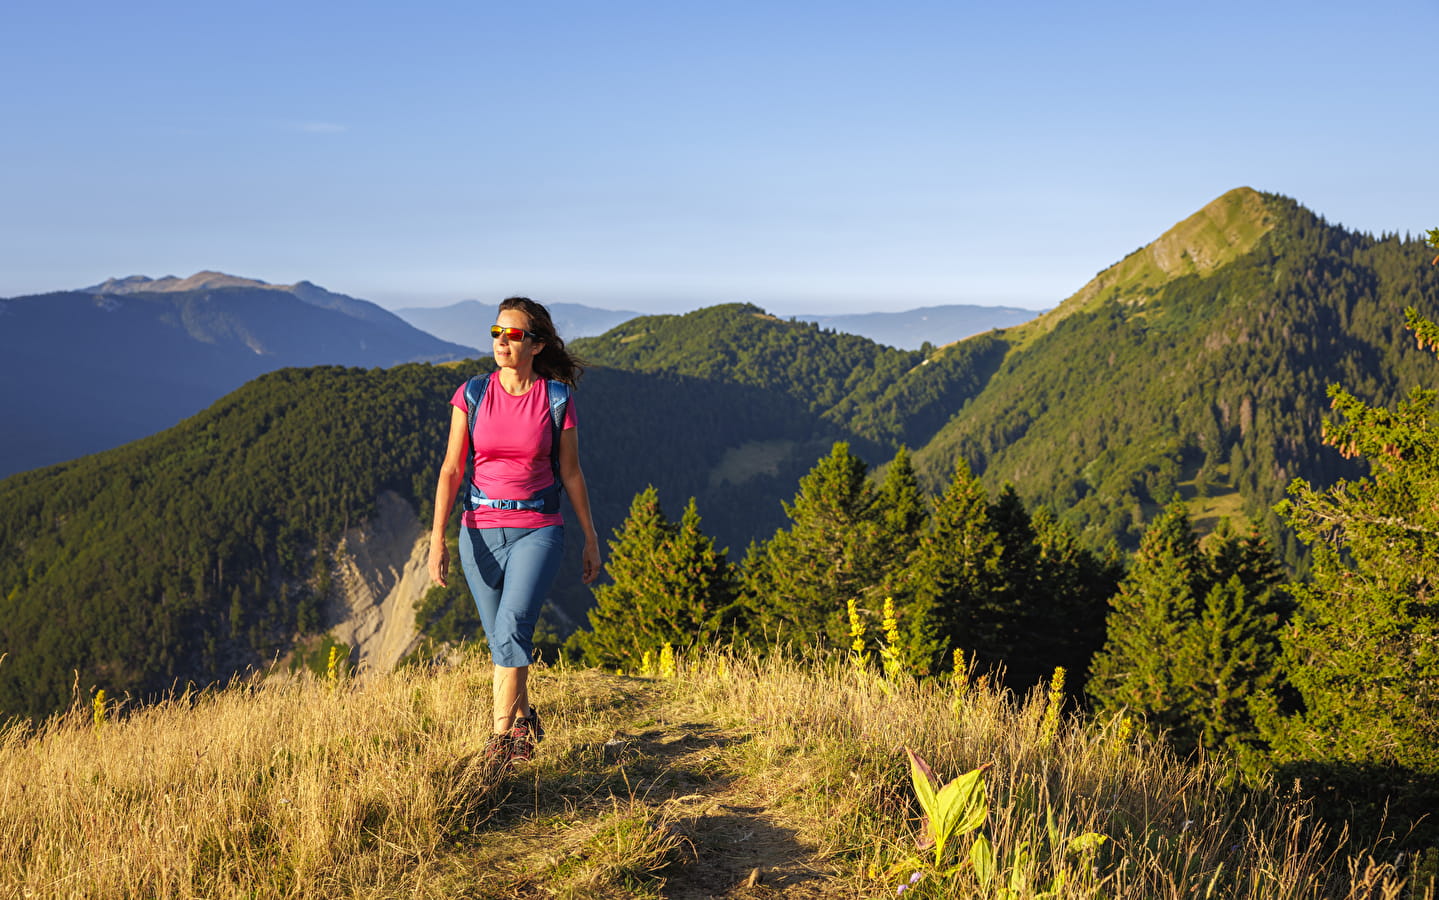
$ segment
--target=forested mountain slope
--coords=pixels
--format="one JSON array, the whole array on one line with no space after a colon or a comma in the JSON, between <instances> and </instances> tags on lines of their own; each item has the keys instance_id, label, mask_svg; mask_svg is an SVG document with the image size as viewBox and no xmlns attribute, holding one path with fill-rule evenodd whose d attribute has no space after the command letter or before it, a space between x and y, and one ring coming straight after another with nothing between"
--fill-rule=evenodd
<instances>
[{"instance_id":1,"label":"forested mountain slope","mask_svg":"<svg viewBox=\"0 0 1439 900\"><path fill-rule=\"evenodd\" d=\"M1133 547L1143 526L1181 487L1202 514L1241 513L1265 521L1293 563L1296 555L1269 510L1295 476L1323 484L1361 471L1320 442L1327 385L1340 382L1375 403L1390 403L1421 378L1424 360L1402 330L1402 308L1439 311L1439 278L1421 241L1356 234L1326 222L1290 199L1241 188L1226 194L1100 274L1059 307L1029 323L954 343L929 354L899 350L802 322L780 320L749 304L718 306L685 315L639 317L575 347L605 365L760 386L788 394L838 426L879 443L878 463L901 444L916 448L915 463L928 488L937 492L963 458L993 491L1010 482L1026 500L1051 505L1101 545L1113 537Z\"/></svg>"},{"instance_id":2,"label":"forested mountain slope","mask_svg":"<svg viewBox=\"0 0 1439 900\"><path fill-rule=\"evenodd\" d=\"M384 370L329 367L283 370L262 376L174 428L116 449L0 480L0 689L0 721L8 714L44 714L66 705L77 671L82 684L147 695L191 680L204 684L272 659L300 634L324 631L334 544L343 530L368 518L381 491L397 491L428 522L449 419L447 401L468 373L490 368L489 361L456 366L406 365ZM783 517L778 501L833 440L850 437L791 400L747 386L597 368L587 373L576 396L585 467L600 534L608 536L635 494L652 482L676 511L693 495L706 509L706 528L737 545L775 529ZM575 578L560 579L553 600L567 617L581 620L590 595Z\"/></svg>"},{"instance_id":3,"label":"forested mountain slope","mask_svg":"<svg viewBox=\"0 0 1439 900\"><path fill-rule=\"evenodd\" d=\"M1426 359L1403 330L1403 308L1412 305L1428 316L1439 310L1439 278L1421 241L1354 234L1327 222L1288 199L1242 188L1228 193L1156 241L1107 270L1053 312L998 336L1012 348L980 394L916 453L916 467L931 485L940 485L961 458L993 485L1012 482L1024 498L1050 504L1098 538L1114 534L1134 541L1139 526L1185 482L1200 495L1237 491L1246 514L1263 520L1295 476L1323 484L1358 472L1320 441L1328 384L1340 383L1371 402L1389 405L1425 376Z\"/></svg>"},{"instance_id":4,"label":"forested mountain slope","mask_svg":"<svg viewBox=\"0 0 1439 900\"><path fill-rule=\"evenodd\" d=\"M726 304L679 315L649 316L633 319L598 337L575 341L572 348L591 361L639 372L679 374L717 382L747 385L762 389L767 396L789 396L836 425L879 443L878 455L886 457L901 443L916 445L926 442L968 398L978 392L1001 361L1006 347L985 334L930 354L884 346L865 338L826 329L809 322L781 320L750 304Z\"/></svg>"}]
</instances>

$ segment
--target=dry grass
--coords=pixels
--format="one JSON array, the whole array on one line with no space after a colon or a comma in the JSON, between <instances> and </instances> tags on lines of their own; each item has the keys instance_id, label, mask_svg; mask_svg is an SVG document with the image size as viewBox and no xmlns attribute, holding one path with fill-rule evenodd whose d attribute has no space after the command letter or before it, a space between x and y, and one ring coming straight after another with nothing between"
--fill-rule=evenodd
<instances>
[{"instance_id":1,"label":"dry grass","mask_svg":"<svg viewBox=\"0 0 1439 900\"><path fill-rule=\"evenodd\" d=\"M351 691L344 682L276 682L184 697L96 728L78 714L51 722L35 732L14 727L0 740L0 841L9 850L0 866L0 890L21 896L332 896L425 881L437 863L437 848L483 812L493 784L469 756L483 739L471 709L486 687L462 675L453 683L399 676L370 691Z\"/></svg>"},{"instance_id":2,"label":"dry grass","mask_svg":"<svg viewBox=\"0 0 1439 900\"><path fill-rule=\"evenodd\" d=\"M1112 838L1108 850L1059 897L1401 897L1395 874L1315 827L1296 803L1226 792L1218 765L1182 763L1115 723L1066 722L1047 740L1040 693L1022 702L983 685L891 684L851 668L775 658L762 662L716 655L682 662L673 681L622 678L591 670L542 670L533 688L550 733L537 762L503 775L475 759L487 736L488 660L468 659L444 670L404 671L362 685L324 679L265 682L184 697L94 725L87 707L36 728L11 726L0 741L0 897L853 897L894 895L894 865L910 854L919 824L901 748L913 746L946 778L988 761L991 813L985 830L998 849L1045 846L1048 820L1061 835L1097 830ZM916 885L910 896L999 896L929 878ZM1025 865L1033 885L1044 884L1063 857L1039 852Z\"/></svg>"},{"instance_id":3,"label":"dry grass","mask_svg":"<svg viewBox=\"0 0 1439 900\"><path fill-rule=\"evenodd\" d=\"M1003 860L1027 847L1029 858L1003 877L1027 885L1013 896L1039 896L1065 866L1070 883L1056 893L1059 897L1234 898L1408 897L1397 873L1310 819L1303 804L1270 793L1231 790L1232 773L1216 761L1181 761L1120 719L1096 723L1070 717L1046 740L1044 691L1019 700L982 682L891 683L839 663L818 666L779 659L747 664L712 657L681 669L680 679L702 708L741 713L757 727L747 766L754 774L769 772L787 787L777 807L826 858L846 860L848 884L862 897L895 891L895 865L912 856L920 824L902 748L913 747L946 779L987 763L990 813L985 830ZM1061 839L1095 831L1110 838L1104 853L1083 873L1066 864ZM989 896L963 872L950 881L925 878L906 896Z\"/></svg>"}]
</instances>

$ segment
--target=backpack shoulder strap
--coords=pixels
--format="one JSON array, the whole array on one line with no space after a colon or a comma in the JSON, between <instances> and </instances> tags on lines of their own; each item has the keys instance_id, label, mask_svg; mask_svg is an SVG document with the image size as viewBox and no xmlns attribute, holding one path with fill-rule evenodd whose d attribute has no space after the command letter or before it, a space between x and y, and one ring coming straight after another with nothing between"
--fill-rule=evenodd
<instances>
[{"instance_id":1,"label":"backpack shoulder strap","mask_svg":"<svg viewBox=\"0 0 1439 900\"><path fill-rule=\"evenodd\" d=\"M571 393L571 387L567 384L557 380L547 379L548 398L552 425L557 430L563 428L563 423Z\"/></svg>"},{"instance_id":2,"label":"backpack shoulder strap","mask_svg":"<svg viewBox=\"0 0 1439 900\"><path fill-rule=\"evenodd\" d=\"M536 509L545 513L553 513L559 510L559 498L564 488L560 476L559 453L560 437L571 394L570 385L546 378L548 404L552 439L550 459L553 478L552 484L529 499L490 499L472 482L474 462L474 434L477 412L490 380L488 374L470 378L465 387L470 447L467 463L466 484L462 491L466 511L483 506L504 509Z\"/></svg>"},{"instance_id":3,"label":"backpack shoulder strap","mask_svg":"<svg viewBox=\"0 0 1439 900\"><path fill-rule=\"evenodd\" d=\"M560 438L571 392L570 385L554 379L547 379L547 385L552 437L551 452L552 470L557 484L560 480L559 453Z\"/></svg>"},{"instance_id":4,"label":"backpack shoulder strap","mask_svg":"<svg viewBox=\"0 0 1439 900\"><path fill-rule=\"evenodd\" d=\"M473 444L473 435L478 409L482 401L491 377L487 374L472 376L466 383L464 395L467 407L468 435L472 446Z\"/></svg>"},{"instance_id":5,"label":"backpack shoulder strap","mask_svg":"<svg viewBox=\"0 0 1439 900\"><path fill-rule=\"evenodd\" d=\"M564 421L571 394L571 386L557 379L547 379L547 384L551 429L551 466L553 477L553 485L547 495L544 511L554 512L559 510L559 498L565 488L561 478L560 459L560 444Z\"/></svg>"},{"instance_id":6,"label":"backpack shoulder strap","mask_svg":"<svg viewBox=\"0 0 1439 900\"><path fill-rule=\"evenodd\" d=\"M464 395L467 408L467 451L464 486L462 492L464 496L466 509L474 509L471 494L474 465L474 434L477 414L490 380L489 374L473 375L465 384Z\"/></svg>"}]
</instances>

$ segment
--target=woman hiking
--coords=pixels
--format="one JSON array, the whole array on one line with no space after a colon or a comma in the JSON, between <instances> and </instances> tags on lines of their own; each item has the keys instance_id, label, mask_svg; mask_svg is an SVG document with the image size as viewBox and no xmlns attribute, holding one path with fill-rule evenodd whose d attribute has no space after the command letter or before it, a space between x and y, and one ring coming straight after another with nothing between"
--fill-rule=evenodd
<instances>
[{"instance_id":1,"label":"woman hiking","mask_svg":"<svg viewBox=\"0 0 1439 900\"><path fill-rule=\"evenodd\" d=\"M462 384L453 394L446 456L439 473L429 559L430 577L446 586L450 563L444 534L458 493L464 498L459 549L464 576L476 603L494 663L492 735L486 747L487 758L502 765L531 759L544 733L527 691L534 632L541 605L563 559L563 524L558 501L560 489L567 493L584 539L581 579L590 584L600 573L600 553L579 456L572 388L582 371L582 363L567 352L545 307L529 298L512 297L502 301L491 332L497 371Z\"/></svg>"}]
</instances>

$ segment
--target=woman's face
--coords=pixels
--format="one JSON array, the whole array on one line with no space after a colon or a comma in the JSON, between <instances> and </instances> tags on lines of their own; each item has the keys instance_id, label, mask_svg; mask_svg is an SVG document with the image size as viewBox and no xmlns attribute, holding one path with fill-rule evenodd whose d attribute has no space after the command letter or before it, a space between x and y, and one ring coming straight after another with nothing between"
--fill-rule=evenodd
<instances>
[{"instance_id":1,"label":"woman's face","mask_svg":"<svg viewBox=\"0 0 1439 900\"><path fill-rule=\"evenodd\" d=\"M494 357L499 367L526 370L532 368L533 360L545 345L528 337L515 341L510 340L506 335L502 334L492 340ZM509 309L500 311L496 319L496 324L504 328L518 328L526 331L530 330L530 321L528 316L520 310Z\"/></svg>"}]
</instances>

